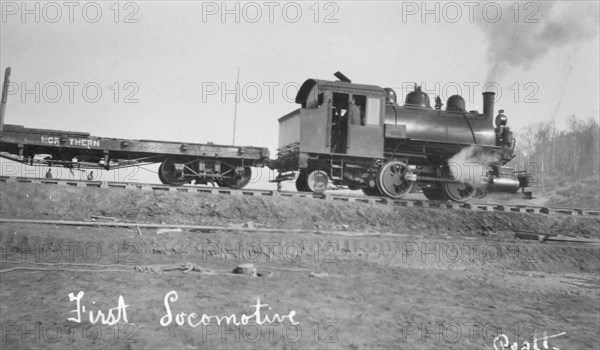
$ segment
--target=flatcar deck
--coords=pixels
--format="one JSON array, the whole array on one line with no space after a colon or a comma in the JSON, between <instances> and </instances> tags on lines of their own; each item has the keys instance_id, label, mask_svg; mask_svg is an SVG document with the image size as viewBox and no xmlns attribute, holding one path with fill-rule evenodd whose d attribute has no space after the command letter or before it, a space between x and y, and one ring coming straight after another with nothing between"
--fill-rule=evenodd
<instances>
[{"instance_id":1,"label":"flatcar deck","mask_svg":"<svg viewBox=\"0 0 600 350\"><path fill-rule=\"evenodd\" d=\"M133 160L146 161L153 157L156 162L162 161L162 158L171 156L194 157L199 157L211 159L226 159L247 160L249 164L265 162L269 156L269 149L261 147L223 145L147 140L135 140L92 136L88 133L57 130L26 128L22 126L6 124L0 136L0 148L1 156L8 159L25 163L34 163L34 155L44 154L51 155L43 161L49 165L53 162L60 164L74 162L72 158L78 157L77 161L96 163L98 168L113 169L122 166L118 160ZM132 166L131 162L127 162L127 166ZM93 168L92 164L87 166Z\"/></svg>"}]
</instances>

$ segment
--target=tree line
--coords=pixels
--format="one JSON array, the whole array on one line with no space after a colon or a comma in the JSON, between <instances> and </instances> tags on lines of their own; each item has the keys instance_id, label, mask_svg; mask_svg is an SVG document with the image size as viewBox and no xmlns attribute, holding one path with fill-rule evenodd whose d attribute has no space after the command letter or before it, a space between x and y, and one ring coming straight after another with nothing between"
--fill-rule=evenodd
<instances>
[{"instance_id":1,"label":"tree line","mask_svg":"<svg viewBox=\"0 0 600 350\"><path fill-rule=\"evenodd\" d=\"M547 191L546 184L549 179L578 180L599 174L600 162L600 131L598 121L594 119L579 120L573 115L568 118L567 128L563 130L557 129L552 121L548 121L532 124L514 134L517 139L516 156L512 163L516 162L519 168L533 171L538 186L541 186L543 192Z\"/></svg>"}]
</instances>

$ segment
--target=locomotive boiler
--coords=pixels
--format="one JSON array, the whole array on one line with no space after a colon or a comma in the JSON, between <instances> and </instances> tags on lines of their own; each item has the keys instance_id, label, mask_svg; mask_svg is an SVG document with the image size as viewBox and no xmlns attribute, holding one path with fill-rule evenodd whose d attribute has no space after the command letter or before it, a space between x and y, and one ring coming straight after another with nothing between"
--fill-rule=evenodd
<instances>
[{"instance_id":1,"label":"locomotive boiler","mask_svg":"<svg viewBox=\"0 0 600 350\"><path fill-rule=\"evenodd\" d=\"M402 105L398 104L395 93L392 89L371 85L355 84L338 72L339 81L308 79L302 85L295 99L300 108L280 118L278 156L273 167L280 171L279 179L296 177L296 188L300 191L323 192L331 183L353 189L360 189L368 195L402 198L419 185L428 199L463 201L493 191L514 192L528 184L525 178L519 178L513 169L504 165L513 157L515 142L502 110L498 113L493 126L494 112L494 92L483 92L483 112L465 110L465 100L457 94L449 98L444 109L438 96L435 108L431 107L429 96L418 87L407 95ZM291 174L299 170L297 177Z\"/></svg>"}]
</instances>

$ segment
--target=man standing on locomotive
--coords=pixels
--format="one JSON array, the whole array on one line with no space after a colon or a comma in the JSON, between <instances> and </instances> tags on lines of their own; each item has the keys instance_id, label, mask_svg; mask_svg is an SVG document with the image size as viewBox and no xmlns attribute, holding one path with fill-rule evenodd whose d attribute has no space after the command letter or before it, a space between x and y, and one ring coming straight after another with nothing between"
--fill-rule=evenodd
<instances>
[{"instance_id":1,"label":"man standing on locomotive","mask_svg":"<svg viewBox=\"0 0 600 350\"><path fill-rule=\"evenodd\" d=\"M354 97L350 99L349 108L348 112L349 118L351 125L362 125L361 120L361 113L360 109L356 104Z\"/></svg>"}]
</instances>

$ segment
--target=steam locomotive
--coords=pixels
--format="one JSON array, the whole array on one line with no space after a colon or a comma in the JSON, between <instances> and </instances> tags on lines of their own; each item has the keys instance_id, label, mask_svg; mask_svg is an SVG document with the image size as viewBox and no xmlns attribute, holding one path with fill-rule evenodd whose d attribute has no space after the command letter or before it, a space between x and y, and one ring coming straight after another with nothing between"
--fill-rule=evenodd
<instances>
[{"instance_id":1,"label":"steam locomotive","mask_svg":"<svg viewBox=\"0 0 600 350\"><path fill-rule=\"evenodd\" d=\"M402 198L418 185L429 200L451 200L461 202L488 192L514 192L528 185L528 177L504 165L514 157L515 140L501 109L495 119L495 128L492 124L495 93L483 92L483 113L465 110L465 100L457 94L448 99L445 110L438 96L435 108L431 107L428 95L418 87L407 94L403 105L399 105L393 89L370 85L354 84L341 73L337 72L338 81L308 79L302 85L294 101L302 106L279 119L279 144L277 159L270 166L280 171L279 179L296 178L296 188L300 191L323 192L328 186L330 181L336 185L362 190L366 195ZM451 162L452 158L461 152L466 153L461 162ZM361 118L351 117L352 109L356 112L357 105Z\"/></svg>"}]
</instances>

